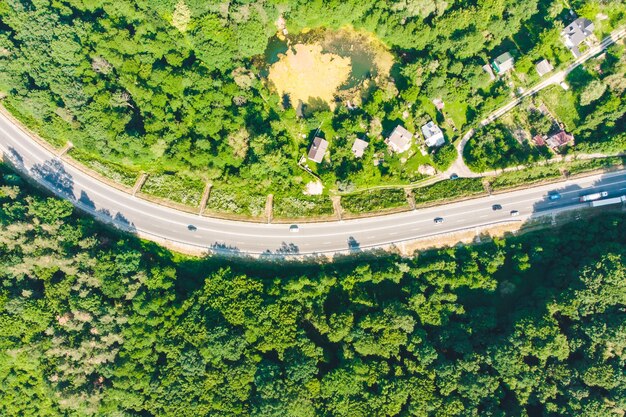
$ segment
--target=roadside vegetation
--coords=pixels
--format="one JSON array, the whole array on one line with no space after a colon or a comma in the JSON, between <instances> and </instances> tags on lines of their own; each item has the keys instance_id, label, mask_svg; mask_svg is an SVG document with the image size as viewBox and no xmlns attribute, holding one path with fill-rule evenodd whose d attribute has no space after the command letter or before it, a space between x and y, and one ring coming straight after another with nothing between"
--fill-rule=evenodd
<instances>
[{"instance_id":1,"label":"roadside vegetation","mask_svg":"<svg viewBox=\"0 0 626 417\"><path fill-rule=\"evenodd\" d=\"M543 165L538 165L522 169L502 173L485 179L489 184L492 190L505 190L517 187L523 187L546 181L563 179L569 176L575 175L597 170L603 170L626 166L626 158L622 157L609 157L607 158L599 158L584 160L576 160L564 162L553 162Z\"/></svg>"},{"instance_id":2,"label":"roadside vegetation","mask_svg":"<svg viewBox=\"0 0 626 417\"><path fill-rule=\"evenodd\" d=\"M236 192L235 190L227 189L212 188L207 203L206 208L209 214L213 212L223 214L234 214L255 217L262 217L265 211L266 201L266 196L243 192Z\"/></svg>"},{"instance_id":3,"label":"roadside vegetation","mask_svg":"<svg viewBox=\"0 0 626 417\"><path fill-rule=\"evenodd\" d=\"M329 216L333 214L333 205L331 200L327 195L313 196L280 196L274 199L273 208L273 218L307 218L314 219L321 216Z\"/></svg>"},{"instance_id":4,"label":"roadside vegetation","mask_svg":"<svg viewBox=\"0 0 626 417\"><path fill-rule=\"evenodd\" d=\"M346 212L351 214L366 213L396 208L404 206L408 209L408 204L406 194L404 189L375 189L353 194L345 195L341 197L341 206Z\"/></svg>"},{"instance_id":5,"label":"roadside vegetation","mask_svg":"<svg viewBox=\"0 0 626 417\"><path fill-rule=\"evenodd\" d=\"M246 193L290 197L300 194L308 181L316 179L297 166L316 133L330 142L328 153L322 164L306 163L328 190L370 187L391 184L407 185L422 178L431 166L443 172L454 158L451 142L522 88L536 81L534 62L547 57L557 68L572 60L558 33L572 18L563 0L510 0L480 3L389 1L276 2L271 0L217 4L184 0L143 1L55 2L12 0L0 3L0 94L7 109L57 148L71 140L80 155L98 162L87 165L113 180L128 184L138 171L159 179L163 174L186 177L181 184L192 189L171 193L175 202L194 205L198 198L196 184L210 182L217 188L235 187L238 199L247 200ZM577 149L604 150L624 148L622 88L623 61L619 46L610 51L599 69L585 68L590 77L571 82L570 96L577 101L573 125L562 119L579 139ZM317 97L284 88L284 77L272 78L271 66L292 55L295 44L320 52L313 59L321 69L310 71L300 86L317 85L333 64L322 56L333 55L350 72ZM577 13L594 21L598 39L625 22L625 3L582 0L570 4ZM495 139L493 146L504 146L501 161L479 150L473 154L475 167L502 166L533 159L505 138ZM404 154L391 154L383 141L399 123L416 135L412 148ZM443 130L448 144L436 151L424 150L420 127L432 118ZM514 72L491 79L482 67L504 51L512 53L517 63ZM371 144L360 159L350 151L357 136ZM146 182L148 193L171 198L154 180ZM551 105L563 103L558 97Z\"/></svg>"},{"instance_id":6,"label":"roadside vegetation","mask_svg":"<svg viewBox=\"0 0 626 417\"><path fill-rule=\"evenodd\" d=\"M96 158L82 150L71 148L68 153L70 157L106 178L118 184L120 184L128 188L132 188L137 180L140 174L139 172L133 172L122 166L102 159Z\"/></svg>"},{"instance_id":7,"label":"roadside vegetation","mask_svg":"<svg viewBox=\"0 0 626 417\"><path fill-rule=\"evenodd\" d=\"M0 416L112 415L209 416L443 416L464 415L604 417L623 414L625 401L626 331L623 318L626 307L626 215L609 213L556 229L422 253L418 257L366 256L343 257L334 263L266 263L244 259L234 262L217 258L188 259L151 244L104 228L89 217L77 216L69 202L46 196L26 185L18 176L0 165Z\"/></svg>"},{"instance_id":8,"label":"roadside vegetation","mask_svg":"<svg viewBox=\"0 0 626 417\"><path fill-rule=\"evenodd\" d=\"M180 173L177 175L176 174L154 174L149 176L141 188L141 192L188 206L196 208L200 206L201 200L205 185L202 181L191 175L187 175Z\"/></svg>"},{"instance_id":9,"label":"roadside vegetation","mask_svg":"<svg viewBox=\"0 0 626 417\"><path fill-rule=\"evenodd\" d=\"M486 193L481 178L460 178L453 180L447 180L439 182L429 186L413 189L413 194L416 206L423 204L457 199L465 197L474 196L482 193Z\"/></svg>"}]
</instances>

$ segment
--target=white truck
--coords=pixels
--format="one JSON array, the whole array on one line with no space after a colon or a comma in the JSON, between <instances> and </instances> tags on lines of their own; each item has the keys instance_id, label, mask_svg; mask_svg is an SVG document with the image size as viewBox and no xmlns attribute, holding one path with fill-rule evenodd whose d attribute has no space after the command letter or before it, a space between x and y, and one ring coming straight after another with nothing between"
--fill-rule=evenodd
<instances>
[{"instance_id":1,"label":"white truck","mask_svg":"<svg viewBox=\"0 0 626 417\"><path fill-rule=\"evenodd\" d=\"M590 205L592 207L597 207L615 204L621 204L625 202L626 202L626 195L624 196L617 197L611 198L592 201L591 200Z\"/></svg>"},{"instance_id":2,"label":"white truck","mask_svg":"<svg viewBox=\"0 0 626 417\"><path fill-rule=\"evenodd\" d=\"M580 197L580 202L588 202L598 200L607 196L608 196L608 192L604 191L605 192L600 192L584 195Z\"/></svg>"}]
</instances>

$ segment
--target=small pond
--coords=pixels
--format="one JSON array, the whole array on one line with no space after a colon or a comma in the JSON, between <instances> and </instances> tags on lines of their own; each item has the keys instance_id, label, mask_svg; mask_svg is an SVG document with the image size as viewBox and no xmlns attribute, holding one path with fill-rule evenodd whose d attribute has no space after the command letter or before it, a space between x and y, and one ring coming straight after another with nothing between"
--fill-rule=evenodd
<instances>
[{"instance_id":1,"label":"small pond","mask_svg":"<svg viewBox=\"0 0 626 417\"><path fill-rule=\"evenodd\" d=\"M345 90L355 87L368 78L376 77L380 71L377 65L377 55L381 53L379 45L378 50L374 50L371 40L356 32L346 30L334 31L318 29L295 35L289 35L284 39L274 36L269 41L265 53L265 62L267 67L279 61L279 55L286 53L290 45L302 43L307 44L316 43L322 45L323 52L350 58L351 62L351 74L346 83L340 89ZM267 68L265 68L262 75L267 75Z\"/></svg>"}]
</instances>

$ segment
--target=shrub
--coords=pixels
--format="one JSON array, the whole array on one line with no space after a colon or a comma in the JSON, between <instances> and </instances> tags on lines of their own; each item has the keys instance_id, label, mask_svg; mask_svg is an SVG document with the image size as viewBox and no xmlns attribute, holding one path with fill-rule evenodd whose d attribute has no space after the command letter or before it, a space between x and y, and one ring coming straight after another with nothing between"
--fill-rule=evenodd
<instances>
[{"instance_id":1,"label":"shrub","mask_svg":"<svg viewBox=\"0 0 626 417\"><path fill-rule=\"evenodd\" d=\"M445 180L426 187L414 188L413 193L416 205L431 202L451 199L479 194L485 192L481 178L459 178L454 180Z\"/></svg>"},{"instance_id":2,"label":"shrub","mask_svg":"<svg viewBox=\"0 0 626 417\"><path fill-rule=\"evenodd\" d=\"M192 207L199 207L205 185L200 179L182 175L154 174L149 176L141 190L144 193L163 198Z\"/></svg>"},{"instance_id":3,"label":"shrub","mask_svg":"<svg viewBox=\"0 0 626 417\"><path fill-rule=\"evenodd\" d=\"M208 199L206 208L218 212L249 215L255 217L259 217L263 215L265 210L266 196L262 195L247 194L238 190L232 190L218 189L213 188Z\"/></svg>"},{"instance_id":4,"label":"shrub","mask_svg":"<svg viewBox=\"0 0 626 417\"><path fill-rule=\"evenodd\" d=\"M347 195L342 197L341 202L342 208L348 212L355 213L363 213L399 207L407 205L406 196L403 189L378 189Z\"/></svg>"},{"instance_id":5,"label":"shrub","mask_svg":"<svg viewBox=\"0 0 626 417\"><path fill-rule=\"evenodd\" d=\"M303 196L305 195L296 197L291 196L275 198L273 204L273 217L280 217L291 218L313 216L331 215L333 212L333 206L332 202L328 196Z\"/></svg>"},{"instance_id":6,"label":"shrub","mask_svg":"<svg viewBox=\"0 0 626 417\"><path fill-rule=\"evenodd\" d=\"M105 161L95 158L92 156L75 148L74 148L69 151L70 156L87 167L97 172L103 176L127 187L133 187L138 177L138 172L131 171L124 167L111 162Z\"/></svg>"}]
</instances>

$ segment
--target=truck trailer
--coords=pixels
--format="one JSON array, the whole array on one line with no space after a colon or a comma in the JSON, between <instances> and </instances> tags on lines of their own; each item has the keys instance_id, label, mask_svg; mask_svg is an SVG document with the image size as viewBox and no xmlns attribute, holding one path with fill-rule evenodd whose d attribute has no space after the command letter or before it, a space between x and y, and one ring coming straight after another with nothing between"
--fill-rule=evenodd
<instances>
[{"instance_id":1,"label":"truck trailer","mask_svg":"<svg viewBox=\"0 0 626 417\"><path fill-rule=\"evenodd\" d=\"M600 192L584 195L580 197L580 202L588 202L598 200L607 196L608 196L608 192L604 191L605 192Z\"/></svg>"},{"instance_id":2,"label":"truck trailer","mask_svg":"<svg viewBox=\"0 0 626 417\"><path fill-rule=\"evenodd\" d=\"M592 207L597 207L615 204L621 204L625 202L626 200L626 196L619 196L621 197L617 197L611 198L592 201L591 200L590 205Z\"/></svg>"}]
</instances>

